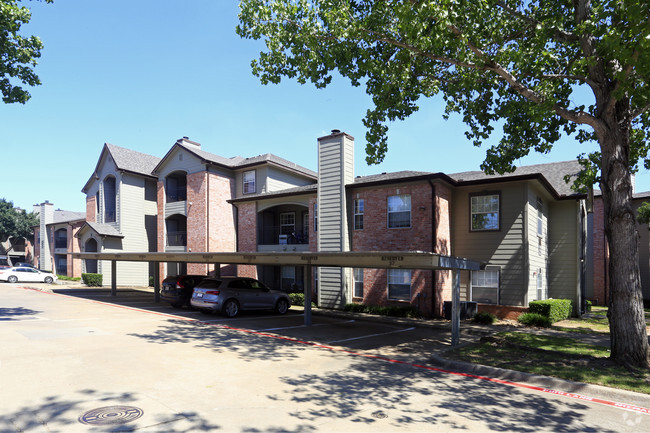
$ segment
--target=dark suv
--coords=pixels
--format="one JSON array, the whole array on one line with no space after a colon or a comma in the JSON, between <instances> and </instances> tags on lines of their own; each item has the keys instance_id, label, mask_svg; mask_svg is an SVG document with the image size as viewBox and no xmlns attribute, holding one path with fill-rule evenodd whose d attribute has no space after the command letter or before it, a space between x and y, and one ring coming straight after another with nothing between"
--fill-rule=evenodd
<instances>
[{"instance_id":1,"label":"dark suv","mask_svg":"<svg viewBox=\"0 0 650 433\"><path fill-rule=\"evenodd\" d=\"M201 275L179 275L175 276L169 276L162 281L161 299L169 303L176 308L180 308L184 306L190 307L190 302L194 287L200 283L207 276Z\"/></svg>"}]
</instances>

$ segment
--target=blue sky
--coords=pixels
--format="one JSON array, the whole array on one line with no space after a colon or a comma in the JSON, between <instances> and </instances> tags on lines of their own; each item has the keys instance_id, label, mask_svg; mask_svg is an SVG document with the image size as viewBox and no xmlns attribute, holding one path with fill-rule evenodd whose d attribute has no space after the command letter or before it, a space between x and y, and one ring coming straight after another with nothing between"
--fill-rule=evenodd
<instances>
[{"instance_id":1,"label":"blue sky","mask_svg":"<svg viewBox=\"0 0 650 433\"><path fill-rule=\"evenodd\" d=\"M0 137L3 165L0 186L0 197L13 201L14 205L31 211L32 205L48 200L57 208L85 212L85 195L80 191L91 174L105 142L162 157L176 140L184 136L201 143L204 150L226 157L238 155L249 157L270 152L316 171L316 139L337 128L355 137L355 175L407 170L451 173L479 169L487 147L475 148L464 138L465 127L458 116L446 122L442 117L444 107L441 97L422 101L420 111L405 121L392 124L389 133L389 151L382 165L365 165L365 129L361 121L371 103L363 88L355 88L339 77L326 90L285 80L279 85L261 85L251 72L250 63L263 48L262 41L241 40L236 34L238 8L235 0L117 0L107 1L57 0L53 4L22 2L34 12L30 24L23 27L23 34L37 34L46 44L36 70L43 84L29 90L33 98L26 104L0 104ZM520 161L522 165L573 159L580 153L591 149L567 138L558 143L549 155L531 155ZM650 191L650 177L645 170L637 176L637 191Z\"/></svg>"}]
</instances>

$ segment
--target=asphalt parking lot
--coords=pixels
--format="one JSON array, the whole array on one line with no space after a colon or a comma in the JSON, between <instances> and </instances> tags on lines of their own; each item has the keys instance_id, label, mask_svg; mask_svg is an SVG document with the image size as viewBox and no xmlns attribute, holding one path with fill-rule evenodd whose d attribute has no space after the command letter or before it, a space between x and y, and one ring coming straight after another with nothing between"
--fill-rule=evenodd
<instances>
[{"instance_id":1,"label":"asphalt parking lot","mask_svg":"<svg viewBox=\"0 0 650 433\"><path fill-rule=\"evenodd\" d=\"M522 376L475 375L436 367L431 358L449 346L450 332L443 326L420 326L408 321L365 321L353 316L314 315L312 326L305 327L301 309L294 309L284 316L262 312L241 314L234 320L154 303L151 290L120 289L114 298L107 289L87 289L50 286L32 290L15 285L0 284L0 432L93 432L116 431L175 432L216 431L256 432L479 431L650 431L650 398L632 393L614 393L575 383L547 382L544 388L516 383ZM461 343L479 337L471 332L462 332Z\"/></svg>"}]
</instances>

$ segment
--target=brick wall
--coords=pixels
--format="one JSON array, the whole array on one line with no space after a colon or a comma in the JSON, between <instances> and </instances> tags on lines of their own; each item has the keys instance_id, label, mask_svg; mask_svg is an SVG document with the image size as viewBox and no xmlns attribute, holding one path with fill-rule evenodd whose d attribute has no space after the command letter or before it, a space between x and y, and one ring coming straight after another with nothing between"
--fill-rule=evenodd
<instances>
[{"instance_id":1,"label":"brick wall","mask_svg":"<svg viewBox=\"0 0 650 433\"><path fill-rule=\"evenodd\" d=\"M432 208L433 203L432 186L427 183L384 186L369 188L360 188L350 191L348 207L353 210L353 199L364 199L364 226L362 230L352 230L351 251L430 251L434 248ZM370 305L411 305L417 308L422 315L431 316L437 314L434 310L435 300L433 286L443 288L446 284L444 277L434 283L432 271L412 270L410 302L388 300L387 269L364 269L364 299L354 299ZM411 227L388 229L388 219L387 200L390 195L411 195ZM448 240L443 240L444 232L440 241L441 245L448 245ZM440 197L439 201L444 204L444 198ZM438 224L444 227L443 220ZM436 306L436 311L442 309Z\"/></svg>"},{"instance_id":2,"label":"brick wall","mask_svg":"<svg viewBox=\"0 0 650 433\"><path fill-rule=\"evenodd\" d=\"M238 205L238 250L242 252L255 252L257 249L257 215L255 202L247 202ZM257 278L257 267L253 265L238 265L238 275L248 277Z\"/></svg>"},{"instance_id":3,"label":"brick wall","mask_svg":"<svg viewBox=\"0 0 650 433\"><path fill-rule=\"evenodd\" d=\"M81 250L80 239L74 236L84 224L83 220L67 227L67 238L68 252L80 252ZM67 256L67 277L81 277L82 269L82 260Z\"/></svg>"},{"instance_id":4,"label":"brick wall","mask_svg":"<svg viewBox=\"0 0 650 433\"><path fill-rule=\"evenodd\" d=\"M86 221L91 222L96 222L97 216L97 209L96 196L94 195L92 196L87 196L86 199Z\"/></svg>"},{"instance_id":5,"label":"brick wall","mask_svg":"<svg viewBox=\"0 0 650 433\"><path fill-rule=\"evenodd\" d=\"M452 191L448 186L439 183L435 185L435 209L436 237L435 248L433 252L444 255L451 255L451 231L450 216ZM452 278L451 271L435 271L435 295L433 301L433 315L439 317L443 315L443 302L452 298Z\"/></svg>"},{"instance_id":6,"label":"brick wall","mask_svg":"<svg viewBox=\"0 0 650 433\"><path fill-rule=\"evenodd\" d=\"M195 173L188 174L186 178L187 182L187 218L186 222L187 226L187 252L208 252L208 227L209 223L208 219L209 205L207 198L208 184L207 179L207 172L203 171ZM187 263L187 273L203 275L207 274L209 268L208 264Z\"/></svg>"}]
</instances>

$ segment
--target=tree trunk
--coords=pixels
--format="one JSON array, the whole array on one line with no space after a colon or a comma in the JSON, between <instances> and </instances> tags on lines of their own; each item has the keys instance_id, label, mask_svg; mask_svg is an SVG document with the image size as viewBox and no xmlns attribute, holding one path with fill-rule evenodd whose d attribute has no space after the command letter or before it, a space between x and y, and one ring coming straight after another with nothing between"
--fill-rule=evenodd
<instances>
[{"instance_id":1,"label":"tree trunk","mask_svg":"<svg viewBox=\"0 0 650 433\"><path fill-rule=\"evenodd\" d=\"M639 238L634 210L632 206L632 186L629 159L629 146L624 126L625 122L618 122L614 119L608 119L606 131L598 135L602 152L601 167L601 187L603 196L605 223L605 231L609 245L610 259L609 269L610 289L608 317L610 326L611 350L611 357L621 365L645 368L650 368L648 348L648 340L644 315L639 266Z\"/></svg>"}]
</instances>

